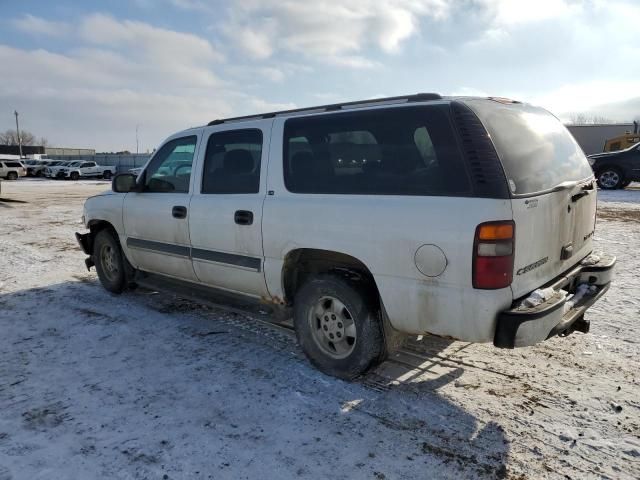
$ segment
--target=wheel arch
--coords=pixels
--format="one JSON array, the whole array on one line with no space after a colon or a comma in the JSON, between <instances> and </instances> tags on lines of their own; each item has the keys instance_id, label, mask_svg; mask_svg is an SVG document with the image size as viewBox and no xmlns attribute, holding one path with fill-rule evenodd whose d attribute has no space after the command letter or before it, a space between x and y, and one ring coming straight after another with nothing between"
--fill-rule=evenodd
<instances>
[{"instance_id":1,"label":"wheel arch","mask_svg":"<svg viewBox=\"0 0 640 480\"><path fill-rule=\"evenodd\" d=\"M95 239L96 235L100 232L106 229L110 231L113 235L117 242L120 243L120 237L117 230L114 225L110 222L106 220L100 219L91 219L87 224L90 231L89 240L89 247L91 252L93 252L93 246Z\"/></svg>"},{"instance_id":2,"label":"wheel arch","mask_svg":"<svg viewBox=\"0 0 640 480\"><path fill-rule=\"evenodd\" d=\"M370 290L375 295L377 300L381 303L380 293L373 274L363 261L351 255L338 251L309 248L297 248L288 252L285 257L282 268L282 289L285 303L291 305L297 291L309 276L330 273L342 276L354 282L360 283Z\"/></svg>"}]
</instances>

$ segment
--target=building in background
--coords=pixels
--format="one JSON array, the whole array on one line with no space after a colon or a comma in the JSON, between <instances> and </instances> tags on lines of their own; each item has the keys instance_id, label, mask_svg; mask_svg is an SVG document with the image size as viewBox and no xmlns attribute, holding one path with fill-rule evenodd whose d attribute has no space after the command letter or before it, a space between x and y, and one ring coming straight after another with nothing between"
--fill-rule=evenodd
<instances>
[{"instance_id":1,"label":"building in background","mask_svg":"<svg viewBox=\"0 0 640 480\"><path fill-rule=\"evenodd\" d=\"M95 155L96 152L95 149L75 148L53 147L44 147L44 152L48 157L53 155L58 156L66 156Z\"/></svg>"},{"instance_id":2,"label":"building in background","mask_svg":"<svg viewBox=\"0 0 640 480\"><path fill-rule=\"evenodd\" d=\"M37 158L45 154L45 147L39 146L29 146L23 145L22 148L23 156L31 158ZM18 145L0 145L0 155L13 157L20 158L20 151Z\"/></svg>"},{"instance_id":3,"label":"building in background","mask_svg":"<svg viewBox=\"0 0 640 480\"><path fill-rule=\"evenodd\" d=\"M629 133L633 132L634 128L634 123L619 123L615 124L596 124L574 125L566 125L569 130L583 150L588 155L603 152L607 140Z\"/></svg>"}]
</instances>

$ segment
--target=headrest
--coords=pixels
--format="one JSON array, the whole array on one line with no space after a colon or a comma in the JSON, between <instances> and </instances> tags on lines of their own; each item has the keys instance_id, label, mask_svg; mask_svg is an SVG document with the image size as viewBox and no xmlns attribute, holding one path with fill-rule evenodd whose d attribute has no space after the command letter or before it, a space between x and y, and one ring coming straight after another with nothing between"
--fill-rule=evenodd
<instances>
[{"instance_id":1,"label":"headrest","mask_svg":"<svg viewBox=\"0 0 640 480\"><path fill-rule=\"evenodd\" d=\"M291 160L291 166L294 171L299 170L306 169L310 169L313 167L314 157L313 153L309 151L302 151L294 154Z\"/></svg>"},{"instance_id":2,"label":"headrest","mask_svg":"<svg viewBox=\"0 0 640 480\"><path fill-rule=\"evenodd\" d=\"M235 149L237 150L232 150L226 153L223 159L223 165L224 169L232 173L241 174L251 173L254 168L254 162L253 157L249 151L244 149Z\"/></svg>"}]
</instances>

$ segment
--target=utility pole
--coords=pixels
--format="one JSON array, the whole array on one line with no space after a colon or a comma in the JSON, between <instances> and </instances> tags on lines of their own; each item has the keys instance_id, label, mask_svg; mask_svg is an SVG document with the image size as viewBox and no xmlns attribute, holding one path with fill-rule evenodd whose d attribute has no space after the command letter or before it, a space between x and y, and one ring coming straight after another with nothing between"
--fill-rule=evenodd
<instances>
[{"instance_id":1,"label":"utility pole","mask_svg":"<svg viewBox=\"0 0 640 480\"><path fill-rule=\"evenodd\" d=\"M16 131L18 139L19 148L19 152L20 158L23 158L22 147L22 140L20 134L18 117L19 113L17 111L13 111L16 118Z\"/></svg>"},{"instance_id":2,"label":"utility pole","mask_svg":"<svg viewBox=\"0 0 640 480\"><path fill-rule=\"evenodd\" d=\"M138 134L139 124L136 124L136 154L140 153L139 152L139 143Z\"/></svg>"}]
</instances>

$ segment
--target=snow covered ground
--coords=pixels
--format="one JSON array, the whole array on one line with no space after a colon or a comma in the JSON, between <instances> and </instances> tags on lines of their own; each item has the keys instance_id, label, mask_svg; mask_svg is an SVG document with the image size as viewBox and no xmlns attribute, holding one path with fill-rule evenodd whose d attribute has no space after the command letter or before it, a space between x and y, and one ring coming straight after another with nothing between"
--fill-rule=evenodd
<instances>
[{"instance_id":1,"label":"snow covered ground","mask_svg":"<svg viewBox=\"0 0 640 480\"><path fill-rule=\"evenodd\" d=\"M619 259L615 283L605 298L590 310L591 334L555 338L535 347L511 351L429 337L409 343L398 355L358 382L348 383L324 376L306 363L291 334L250 315L234 314L141 289L115 297L99 287L94 271L87 272L72 232L79 230L83 198L108 187L107 182L94 182L23 181L2 183L2 198L26 203L0 201L0 480L71 478L217 478L342 478L346 479L481 478L640 478L640 189L600 193L596 247L615 253Z\"/></svg>"}]
</instances>

